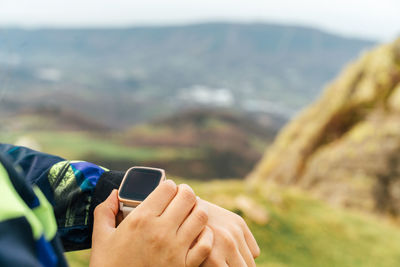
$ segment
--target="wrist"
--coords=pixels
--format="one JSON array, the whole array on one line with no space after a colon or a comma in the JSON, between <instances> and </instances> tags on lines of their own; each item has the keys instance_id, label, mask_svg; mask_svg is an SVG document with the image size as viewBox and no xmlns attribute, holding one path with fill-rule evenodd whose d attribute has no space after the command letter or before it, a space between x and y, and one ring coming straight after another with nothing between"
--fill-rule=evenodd
<instances>
[{"instance_id":1,"label":"wrist","mask_svg":"<svg viewBox=\"0 0 400 267\"><path fill-rule=\"evenodd\" d=\"M89 226L92 227L93 225L93 214L94 210L100 203L104 202L114 189L118 189L121 183L124 176L125 172L119 171L107 171L102 174L98 180L92 196L91 202L89 210ZM89 230L92 232L92 229Z\"/></svg>"}]
</instances>

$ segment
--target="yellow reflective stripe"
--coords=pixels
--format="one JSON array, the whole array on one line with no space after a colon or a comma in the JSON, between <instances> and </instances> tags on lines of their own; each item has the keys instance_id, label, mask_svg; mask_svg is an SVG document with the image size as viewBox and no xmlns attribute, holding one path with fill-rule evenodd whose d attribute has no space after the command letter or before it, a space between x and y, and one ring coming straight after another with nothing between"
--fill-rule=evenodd
<instances>
[{"instance_id":1,"label":"yellow reflective stripe","mask_svg":"<svg viewBox=\"0 0 400 267\"><path fill-rule=\"evenodd\" d=\"M40 204L39 206L33 209L33 211L36 216L40 221L43 227L45 239L49 241L51 240L55 237L57 230L57 226L52 206L42 192L37 186L34 186L33 189L35 193L39 200Z\"/></svg>"},{"instance_id":2,"label":"yellow reflective stripe","mask_svg":"<svg viewBox=\"0 0 400 267\"><path fill-rule=\"evenodd\" d=\"M0 194L1 198L0 205L0 221L12 219L20 217L26 217L32 229L34 239L39 239L43 232L43 228L41 223L30 208L26 204L23 199L19 196L12 183L4 166L0 162Z\"/></svg>"},{"instance_id":3,"label":"yellow reflective stripe","mask_svg":"<svg viewBox=\"0 0 400 267\"><path fill-rule=\"evenodd\" d=\"M48 176L49 181L52 186L55 182L57 178L57 177L60 172L64 168L65 164L68 164L68 161L62 161L53 165L50 170Z\"/></svg>"}]
</instances>

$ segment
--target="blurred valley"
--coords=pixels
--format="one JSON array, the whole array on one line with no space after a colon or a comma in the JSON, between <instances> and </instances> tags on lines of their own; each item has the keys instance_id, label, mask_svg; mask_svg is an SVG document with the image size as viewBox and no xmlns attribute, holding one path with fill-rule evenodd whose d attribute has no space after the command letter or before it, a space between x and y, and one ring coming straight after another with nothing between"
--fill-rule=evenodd
<instances>
[{"instance_id":1,"label":"blurred valley","mask_svg":"<svg viewBox=\"0 0 400 267\"><path fill-rule=\"evenodd\" d=\"M268 24L236 24L210 23L185 26L143 27L112 29L40 29L36 30L0 29L0 79L2 91L1 114L27 107L48 106L75 110L111 127L121 127L174 113L195 106L210 106L228 108L246 112L275 114L285 119L289 118L319 95L321 88L336 75L342 66L361 52L373 45L372 41L346 38L309 28Z\"/></svg>"},{"instance_id":2,"label":"blurred valley","mask_svg":"<svg viewBox=\"0 0 400 267\"><path fill-rule=\"evenodd\" d=\"M333 78L343 65L374 44L372 41L346 38L309 28L268 24L244 24L209 23L186 26L144 27L109 29L0 29L0 113L2 142L15 142L25 135L31 136L44 150L70 158L79 158L100 163L111 168L124 169L134 164L154 165L167 168L172 174L190 178L208 179L215 178L243 178L252 168L281 127L298 111L318 96L323 85ZM57 142L62 135L64 142Z\"/></svg>"},{"instance_id":3,"label":"blurred valley","mask_svg":"<svg viewBox=\"0 0 400 267\"><path fill-rule=\"evenodd\" d=\"M157 166L167 169L169 174L206 180L213 179L240 178L245 177L262 155L264 149L273 139L281 122L277 119L270 118L270 127L261 125L254 120L251 116L232 111L216 110L192 110L166 118L155 120L147 123L130 126L123 130L116 130L95 122L76 113L63 111L56 109L35 109L21 111L16 115L3 119L0 137L3 142L15 143L33 147L71 159L78 158L104 165L111 169L124 170L133 165Z\"/></svg>"}]
</instances>

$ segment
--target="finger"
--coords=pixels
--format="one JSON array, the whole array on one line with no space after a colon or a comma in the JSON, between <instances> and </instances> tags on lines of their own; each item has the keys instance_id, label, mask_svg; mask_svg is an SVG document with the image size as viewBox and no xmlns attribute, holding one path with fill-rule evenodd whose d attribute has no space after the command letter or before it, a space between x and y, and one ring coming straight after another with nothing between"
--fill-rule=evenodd
<instances>
[{"instance_id":1,"label":"finger","mask_svg":"<svg viewBox=\"0 0 400 267\"><path fill-rule=\"evenodd\" d=\"M146 212L146 214L150 214L156 216L160 216L164 211L175 196L177 192L177 187L175 183L171 180L167 180L159 184L154 191L136 208L137 212Z\"/></svg>"},{"instance_id":2,"label":"finger","mask_svg":"<svg viewBox=\"0 0 400 267\"><path fill-rule=\"evenodd\" d=\"M106 200L97 206L95 210L94 211L94 223L93 227L94 231L98 230L100 231L104 231L108 228L115 228L116 226L116 216L119 210L119 203L117 194L117 190L113 190Z\"/></svg>"},{"instance_id":3,"label":"finger","mask_svg":"<svg viewBox=\"0 0 400 267\"><path fill-rule=\"evenodd\" d=\"M178 191L175 197L167 207L162 215L168 223L176 224L176 230L178 229L185 219L189 214L197 201L195 195L193 191L187 184L182 184L178 186Z\"/></svg>"},{"instance_id":4,"label":"finger","mask_svg":"<svg viewBox=\"0 0 400 267\"><path fill-rule=\"evenodd\" d=\"M247 244L243 233L240 233L240 236L236 237L239 238L239 251L242 257L246 263L247 265L245 266L254 267L256 266L253 255L252 254Z\"/></svg>"},{"instance_id":5,"label":"finger","mask_svg":"<svg viewBox=\"0 0 400 267\"><path fill-rule=\"evenodd\" d=\"M189 245L196 239L206 226L208 219L208 210L206 205L198 201L192 211L180 227L177 232L178 238L183 238Z\"/></svg>"},{"instance_id":6,"label":"finger","mask_svg":"<svg viewBox=\"0 0 400 267\"><path fill-rule=\"evenodd\" d=\"M247 266L245 261L237 248L233 251L231 251L231 252L227 258L227 265L230 267L242 267Z\"/></svg>"},{"instance_id":7,"label":"finger","mask_svg":"<svg viewBox=\"0 0 400 267\"><path fill-rule=\"evenodd\" d=\"M201 263L208 257L211 252L213 244L214 236L213 232L210 227L205 227L198 238L197 241L191 249L189 249L186 259L186 266L189 267L195 267L200 266Z\"/></svg>"},{"instance_id":8,"label":"finger","mask_svg":"<svg viewBox=\"0 0 400 267\"><path fill-rule=\"evenodd\" d=\"M248 224L244 224L243 230L245 239L248 246L252 254L253 258L257 258L260 254L260 249L258 245L256 240L247 225Z\"/></svg>"},{"instance_id":9,"label":"finger","mask_svg":"<svg viewBox=\"0 0 400 267\"><path fill-rule=\"evenodd\" d=\"M202 267L217 267L215 266L222 267L228 267L228 263L227 265L226 261L222 260L219 261L209 257L199 266ZM213 253L212 251L211 253Z\"/></svg>"}]
</instances>

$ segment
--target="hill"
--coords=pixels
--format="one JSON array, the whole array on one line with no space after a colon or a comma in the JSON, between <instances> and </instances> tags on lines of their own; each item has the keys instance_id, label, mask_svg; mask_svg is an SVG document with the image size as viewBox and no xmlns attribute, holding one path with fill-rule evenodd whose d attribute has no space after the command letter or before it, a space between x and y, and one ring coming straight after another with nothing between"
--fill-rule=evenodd
<instances>
[{"instance_id":1,"label":"hill","mask_svg":"<svg viewBox=\"0 0 400 267\"><path fill-rule=\"evenodd\" d=\"M78 112L78 111L62 109L56 106L53 107L49 106L41 106L43 107L28 108L24 108L0 118L0 124L1 122L0 130L7 131L16 131L28 133L34 131L49 131L56 132L83 131L103 133L111 131L110 127L101 123Z\"/></svg>"},{"instance_id":2,"label":"hill","mask_svg":"<svg viewBox=\"0 0 400 267\"><path fill-rule=\"evenodd\" d=\"M111 29L18 29L6 28L0 29L0 81L4 90L0 115L21 108L49 105L78 110L88 116L100 118L103 124L119 127L156 118L160 115L171 114L179 110L195 106L223 106L256 113L273 113L288 118L318 95L323 84L332 79L345 63L373 44L371 41L341 37L312 28L266 24L247 24L209 23L183 26L121 28Z\"/></svg>"},{"instance_id":3,"label":"hill","mask_svg":"<svg viewBox=\"0 0 400 267\"><path fill-rule=\"evenodd\" d=\"M229 178L243 178L261 157L264 149L271 142L284 121L282 118L264 115L261 121L259 116L252 116L227 109L195 109L171 116L167 116L154 121L130 127L123 131L112 129L102 124L87 118L77 111L72 111L54 107L48 108L26 109L16 114L10 115L5 119L0 119L0 141L13 143L31 139L38 146L51 153L70 159L81 159L101 164L109 168L124 170L135 164L163 167L168 170L170 174L196 179Z\"/></svg>"},{"instance_id":4,"label":"hill","mask_svg":"<svg viewBox=\"0 0 400 267\"><path fill-rule=\"evenodd\" d=\"M254 181L272 180L282 184L298 185L311 191L330 202L396 216L400 215L400 74L400 39L392 43L380 46L365 54L357 61L349 65L335 81L327 87L322 97L309 107L285 127L250 177Z\"/></svg>"},{"instance_id":5,"label":"hill","mask_svg":"<svg viewBox=\"0 0 400 267\"><path fill-rule=\"evenodd\" d=\"M230 110L212 109L196 109L133 127L124 134L123 141L124 146L136 147L182 149L189 150L193 152L191 157L149 162L147 164L168 169L170 173L178 176L205 180L215 178L221 179L232 178L242 178L249 172L262 155L263 149L270 144L283 123L282 118L269 116L267 120L260 122L253 117ZM114 160L108 159L104 163L110 164Z\"/></svg>"}]
</instances>

